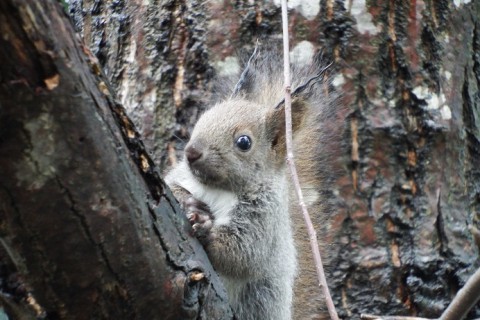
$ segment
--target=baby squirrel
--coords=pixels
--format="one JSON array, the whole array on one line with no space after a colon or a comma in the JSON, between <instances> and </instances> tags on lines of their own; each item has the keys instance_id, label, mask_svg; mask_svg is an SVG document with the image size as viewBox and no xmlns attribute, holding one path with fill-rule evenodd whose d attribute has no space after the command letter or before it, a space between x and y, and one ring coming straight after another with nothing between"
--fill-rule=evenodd
<instances>
[{"instance_id":1,"label":"baby squirrel","mask_svg":"<svg viewBox=\"0 0 480 320\"><path fill-rule=\"evenodd\" d=\"M237 319L244 320L257 319L286 320L292 318L292 304L294 280L297 268L296 255L290 217L292 209L297 210L298 202L291 187L286 161L283 69L280 55L268 52L253 53L237 84L226 98L209 109L200 117L185 148L183 160L166 175L166 182L185 209L195 235L203 245L214 267L221 277L227 290L230 303ZM325 94L328 89L328 83L323 76L326 69L313 60L308 66L298 67L292 66L292 117L296 164L304 190L307 204L317 202L319 198L318 190L322 177L317 167L322 158L318 145L327 133L322 125L328 117L332 98ZM313 285L318 289L315 278Z\"/></svg>"}]
</instances>

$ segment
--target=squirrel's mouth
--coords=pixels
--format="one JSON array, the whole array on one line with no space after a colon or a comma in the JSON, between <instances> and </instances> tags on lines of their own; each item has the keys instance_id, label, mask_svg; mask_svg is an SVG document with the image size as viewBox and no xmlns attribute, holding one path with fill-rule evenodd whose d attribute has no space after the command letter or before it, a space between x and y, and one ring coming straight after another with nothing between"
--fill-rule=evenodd
<instances>
[{"instance_id":1,"label":"squirrel's mouth","mask_svg":"<svg viewBox=\"0 0 480 320\"><path fill-rule=\"evenodd\" d=\"M204 180L208 180L208 176L204 174L199 170L195 169L191 169L191 171L195 177L199 179L203 184Z\"/></svg>"},{"instance_id":2,"label":"squirrel's mouth","mask_svg":"<svg viewBox=\"0 0 480 320\"><path fill-rule=\"evenodd\" d=\"M202 183L209 186L227 189L230 189L230 187L226 182L227 180L225 174L221 171L219 167L213 164L199 163L201 162L197 163L189 164L190 170L197 180Z\"/></svg>"},{"instance_id":3,"label":"squirrel's mouth","mask_svg":"<svg viewBox=\"0 0 480 320\"><path fill-rule=\"evenodd\" d=\"M216 182L221 179L221 175L216 169L214 166L202 163L198 162L200 163L189 164L190 169L194 176L202 182L208 185Z\"/></svg>"}]
</instances>

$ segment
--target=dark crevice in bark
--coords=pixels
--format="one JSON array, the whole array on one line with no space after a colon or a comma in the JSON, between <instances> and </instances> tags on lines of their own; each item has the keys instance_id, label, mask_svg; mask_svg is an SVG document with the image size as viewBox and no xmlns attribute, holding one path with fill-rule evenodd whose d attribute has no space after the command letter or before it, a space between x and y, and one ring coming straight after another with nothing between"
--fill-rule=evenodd
<instances>
[{"instance_id":1,"label":"dark crevice in bark","mask_svg":"<svg viewBox=\"0 0 480 320\"><path fill-rule=\"evenodd\" d=\"M480 159L480 127L478 126L480 117L480 100L478 88L475 93L471 93L470 83L471 79L469 77L470 71L467 65L464 72L465 78L462 92L463 100L463 120L465 124L466 144L466 150L470 159L472 159L472 165L468 167L468 185L471 210L477 211L477 215L475 219L478 226L480 219L478 215L480 205L480 170L478 164L478 159Z\"/></svg>"},{"instance_id":2,"label":"dark crevice in bark","mask_svg":"<svg viewBox=\"0 0 480 320\"><path fill-rule=\"evenodd\" d=\"M444 218L442 213L441 200L441 190L439 189L437 195L438 193L437 202L437 220L436 218L435 226L437 231L439 242L439 249L440 255L445 257L448 258L450 252L448 250L448 238L445 232L445 227Z\"/></svg>"},{"instance_id":3,"label":"dark crevice in bark","mask_svg":"<svg viewBox=\"0 0 480 320\"><path fill-rule=\"evenodd\" d=\"M345 9L345 5L342 1L334 0L332 1L321 1L321 12L326 13L319 15L320 24L318 32L319 36L317 41L321 44L326 60L335 61L340 61L350 54L354 54L358 49L353 45L351 40L355 37L356 33L354 29L354 23L353 18L349 17Z\"/></svg>"},{"instance_id":4,"label":"dark crevice in bark","mask_svg":"<svg viewBox=\"0 0 480 320\"><path fill-rule=\"evenodd\" d=\"M428 21L424 26L421 33L421 42L424 56L423 59L423 69L428 75L426 78L431 88L437 93L441 88L440 83L441 81L440 76L440 72L441 60L443 56L442 47L439 41L437 40L438 28L433 27Z\"/></svg>"},{"instance_id":5,"label":"dark crevice in bark","mask_svg":"<svg viewBox=\"0 0 480 320\"><path fill-rule=\"evenodd\" d=\"M177 251L171 247L173 245L168 238L169 234L165 232L164 228L159 223L165 221L156 221L151 223L153 228L159 240L162 247L166 253L167 263L175 270L181 271L187 274L186 263L182 259L184 258L182 253L179 255ZM152 216L161 217L162 213L159 207L159 210L154 209L150 209ZM177 250L183 251L181 244ZM186 254L188 252L183 252ZM173 254L171 253L173 250Z\"/></svg>"},{"instance_id":6,"label":"dark crevice in bark","mask_svg":"<svg viewBox=\"0 0 480 320\"><path fill-rule=\"evenodd\" d=\"M155 233L160 241L162 248L166 253L166 260L169 266L173 268L173 270L185 272L186 271L182 262L177 259L175 259L175 255L170 254L169 249L171 248L167 245L167 241L165 240L163 235L157 224L153 223L152 222L153 231L154 229Z\"/></svg>"},{"instance_id":7,"label":"dark crevice in bark","mask_svg":"<svg viewBox=\"0 0 480 320\"><path fill-rule=\"evenodd\" d=\"M431 26L441 32L445 30L448 25L448 19L450 12L450 8L452 5L451 1L445 0L430 0L426 2L426 3L429 14L428 14L431 18L433 25Z\"/></svg>"},{"instance_id":8,"label":"dark crevice in bark","mask_svg":"<svg viewBox=\"0 0 480 320\"><path fill-rule=\"evenodd\" d=\"M478 88L480 88L480 22L476 22L474 23L473 34L472 49L473 70L476 77L477 85ZM471 20L474 20L473 16Z\"/></svg>"},{"instance_id":9,"label":"dark crevice in bark","mask_svg":"<svg viewBox=\"0 0 480 320\"><path fill-rule=\"evenodd\" d=\"M477 212L476 217L472 217L478 228L480 224L480 164L480 134L480 23L475 21L473 32L472 54L473 66L473 71L476 81L475 92L472 87L472 93L469 92L468 71L466 65L464 73L465 79L462 95L464 99L462 116L465 126L467 148L468 154L472 164L469 168L469 189L470 205L472 212Z\"/></svg>"},{"instance_id":10,"label":"dark crevice in bark","mask_svg":"<svg viewBox=\"0 0 480 320\"><path fill-rule=\"evenodd\" d=\"M247 48L251 49L253 46L256 38L257 39L268 41L269 36L279 34L281 33L281 11L279 7L269 3L261 4L257 2L252 3L241 1L237 1L233 6L234 11L240 19L235 42L238 42L237 46L242 43L249 44Z\"/></svg>"},{"instance_id":11,"label":"dark crevice in bark","mask_svg":"<svg viewBox=\"0 0 480 320\"><path fill-rule=\"evenodd\" d=\"M135 315L134 308L129 304L128 290L126 290L126 285L119 274L115 270L112 266L110 261L109 256L101 242L97 242L91 232L89 223L88 223L85 215L88 212L82 212L77 209L78 205L75 200L73 195L67 187L61 182L61 178L57 175L55 175L55 180L60 189L64 192L70 204L70 210L78 219L79 223L88 239L98 250L102 259L110 273L116 281L116 286L120 287L125 293L125 299L122 308L128 309L128 313L135 319Z\"/></svg>"},{"instance_id":12,"label":"dark crevice in bark","mask_svg":"<svg viewBox=\"0 0 480 320\"><path fill-rule=\"evenodd\" d=\"M146 181L152 197L158 203L160 202L163 194L164 194L163 183L157 168L148 153L142 141L139 133L137 132L133 123L126 114L125 109L120 104L116 104L110 101L109 106L112 112L113 116L117 119L117 123L121 123L122 133L123 139L135 161L140 172Z\"/></svg>"}]
</instances>

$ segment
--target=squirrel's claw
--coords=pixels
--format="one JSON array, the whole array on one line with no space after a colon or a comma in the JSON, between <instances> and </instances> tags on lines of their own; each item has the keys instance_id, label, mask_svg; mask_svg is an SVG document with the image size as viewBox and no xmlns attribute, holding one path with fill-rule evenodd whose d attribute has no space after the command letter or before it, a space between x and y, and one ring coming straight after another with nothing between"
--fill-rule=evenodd
<instances>
[{"instance_id":1,"label":"squirrel's claw","mask_svg":"<svg viewBox=\"0 0 480 320\"><path fill-rule=\"evenodd\" d=\"M213 238L212 234L210 232L213 226L213 216L208 206L204 203L192 197L188 197L184 202L184 207L186 211L187 217L192 227L193 233L200 241L204 245L208 244Z\"/></svg>"}]
</instances>

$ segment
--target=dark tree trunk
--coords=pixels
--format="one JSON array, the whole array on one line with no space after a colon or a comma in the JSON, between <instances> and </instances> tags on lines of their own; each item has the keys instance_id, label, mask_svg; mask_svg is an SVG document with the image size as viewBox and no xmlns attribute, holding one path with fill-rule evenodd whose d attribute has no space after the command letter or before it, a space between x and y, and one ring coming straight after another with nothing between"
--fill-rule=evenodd
<instances>
[{"instance_id":1,"label":"dark tree trunk","mask_svg":"<svg viewBox=\"0 0 480 320\"><path fill-rule=\"evenodd\" d=\"M0 163L0 252L2 276L10 276L0 282L3 294L1 304L14 319L22 317L15 310L25 309L22 316L29 317L28 304L38 317L53 319L194 319L232 318L226 302L224 290L199 243L188 235L189 225L183 215L179 214L177 205L164 185L130 121L109 90L107 82L99 73L100 67L92 55L87 59L88 49L80 46L70 22L57 1L12 0L0 2ZM14 275L21 285L11 285ZM22 294L25 300L18 302Z\"/></svg>"}]
</instances>

